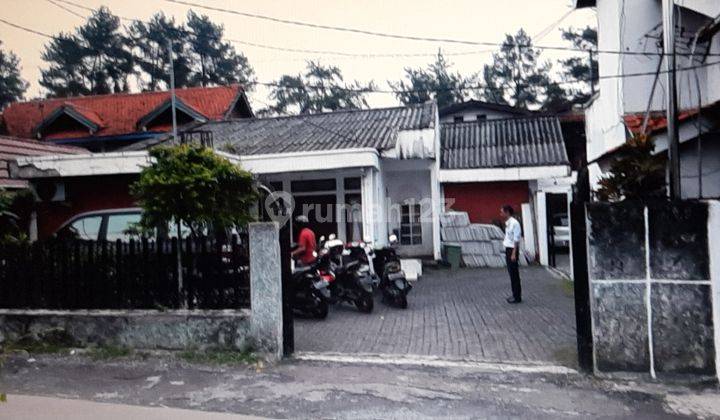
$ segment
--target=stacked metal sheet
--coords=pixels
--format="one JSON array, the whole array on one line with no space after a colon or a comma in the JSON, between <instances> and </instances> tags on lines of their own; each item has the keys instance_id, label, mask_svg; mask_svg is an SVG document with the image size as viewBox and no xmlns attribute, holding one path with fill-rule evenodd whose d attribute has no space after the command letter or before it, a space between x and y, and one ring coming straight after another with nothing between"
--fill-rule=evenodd
<instances>
[{"instance_id":1,"label":"stacked metal sheet","mask_svg":"<svg viewBox=\"0 0 720 420\"><path fill-rule=\"evenodd\" d=\"M461 246L462 263L467 267L505 267L505 252L502 242L504 235L503 230L494 225L470 223L468 213L452 211L441 214L440 220L441 224L441 238L444 244ZM524 253L520 252L521 264L527 264Z\"/></svg>"}]
</instances>

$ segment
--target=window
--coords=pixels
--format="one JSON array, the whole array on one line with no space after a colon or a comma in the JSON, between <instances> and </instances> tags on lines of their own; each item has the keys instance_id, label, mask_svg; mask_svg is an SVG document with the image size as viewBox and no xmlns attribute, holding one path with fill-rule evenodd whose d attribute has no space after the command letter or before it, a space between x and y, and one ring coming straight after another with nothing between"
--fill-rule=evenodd
<instances>
[{"instance_id":1,"label":"window","mask_svg":"<svg viewBox=\"0 0 720 420\"><path fill-rule=\"evenodd\" d=\"M479 121L483 122L487 120L487 115L485 114L477 114L476 117L477 121Z\"/></svg>"},{"instance_id":2,"label":"window","mask_svg":"<svg viewBox=\"0 0 720 420\"><path fill-rule=\"evenodd\" d=\"M460 116L455 116L453 117L453 121L456 123L460 123L464 121L464 119L462 115Z\"/></svg>"},{"instance_id":3,"label":"window","mask_svg":"<svg viewBox=\"0 0 720 420\"><path fill-rule=\"evenodd\" d=\"M102 220L102 216L89 216L80 218L64 228L58 233L58 236L64 238L70 238L86 240L98 240L98 233L99 235Z\"/></svg>"},{"instance_id":4,"label":"window","mask_svg":"<svg viewBox=\"0 0 720 420\"><path fill-rule=\"evenodd\" d=\"M291 190L293 193L300 192L333 191L335 191L336 187L336 181L333 177L333 179L304 180L302 181L291 181Z\"/></svg>"},{"instance_id":5,"label":"window","mask_svg":"<svg viewBox=\"0 0 720 420\"><path fill-rule=\"evenodd\" d=\"M120 240L125 242L130 240L134 235L130 232L134 226L136 224L140 222L141 216L139 213L126 213L124 214L112 214L108 216L106 238L109 241L113 242L119 239Z\"/></svg>"},{"instance_id":6,"label":"window","mask_svg":"<svg viewBox=\"0 0 720 420\"><path fill-rule=\"evenodd\" d=\"M418 245L422 244L421 212L421 208L420 204L405 204L401 206L400 242L401 245Z\"/></svg>"},{"instance_id":7,"label":"window","mask_svg":"<svg viewBox=\"0 0 720 420\"><path fill-rule=\"evenodd\" d=\"M361 181L360 177L355 177L351 178L344 178L344 189L347 190L360 190L361 188Z\"/></svg>"}]
</instances>

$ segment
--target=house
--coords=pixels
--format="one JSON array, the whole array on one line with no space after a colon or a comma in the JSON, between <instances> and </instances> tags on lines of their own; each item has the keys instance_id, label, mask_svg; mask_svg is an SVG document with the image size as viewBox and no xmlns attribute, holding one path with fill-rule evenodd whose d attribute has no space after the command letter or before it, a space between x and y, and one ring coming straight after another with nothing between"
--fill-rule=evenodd
<instances>
[{"instance_id":1,"label":"house","mask_svg":"<svg viewBox=\"0 0 720 420\"><path fill-rule=\"evenodd\" d=\"M296 212L308 214L319 236L334 233L344 240L366 240L385 245L390 234L395 233L399 240L399 251L402 255L440 258L439 225L439 185L438 180L439 128L437 108L433 101L424 104L380 109L357 110L274 118L254 118L207 122L194 128L188 135L197 133L211 136L215 149L254 174L264 183L293 195ZM31 180L36 186L64 184L66 193L64 202L42 202L37 219L39 237L47 237L72 216L92 210L133 207L134 203L127 187L150 161L146 149L170 141L167 137L147 139L115 152L73 156L57 156L19 159L12 171L16 176Z\"/></svg>"},{"instance_id":2,"label":"house","mask_svg":"<svg viewBox=\"0 0 720 420\"><path fill-rule=\"evenodd\" d=\"M110 152L141 141L163 136L172 129L171 108L171 96L169 91L113 94L38 100L10 104L3 112L2 123L5 134L20 138L32 139L47 143L78 146L94 152ZM242 87L238 85L176 89L176 102L177 120L180 128L231 118L248 118L253 114Z\"/></svg>"},{"instance_id":3,"label":"house","mask_svg":"<svg viewBox=\"0 0 720 420\"><path fill-rule=\"evenodd\" d=\"M78 147L58 145L42 142L0 135L0 188L8 190L23 189L28 187L28 181L21 179L14 179L10 177L9 170L10 163L19 157L28 156L65 155L85 154L90 153L86 150Z\"/></svg>"},{"instance_id":4,"label":"house","mask_svg":"<svg viewBox=\"0 0 720 420\"><path fill-rule=\"evenodd\" d=\"M575 143L583 144L584 139L573 135L574 124L579 120L570 112L561 117L523 110L503 105L491 104L479 101L469 101L440 109L440 127L441 158L439 176L442 198L447 208L468 213L471 223L499 223L501 205L510 204L519 212L523 223L526 249L546 265L550 261L548 236L555 216L566 215L574 179L569 154L577 161L573 148L569 148L563 133L568 133Z\"/></svg>"},{"instance_id":5,"label":"house","mask_svg":"<svg viewBox=\"0 0 720 420\"><path fill-rule=\"evenodd\" d=\"M661 61L663 29L662 1L658 0L576 0L576 7L595 7L597 11L599 42L599 93L586 105L587 155L592 186L596 189L598 180L606 174L618 148L634 135L645 133L654 139L656 154L667 154L668 143L665 98L667 89L665 66ZM688 0L676 3L677 22L676 26L677 80L679 123L681 194L683 198L720 198L720 139L717 131L720 125L718 115L720 96L720 68L717 57L720 52L720 25L717 18L720 14L720 2L705 0Z\"/></svg>"}]
</instances>

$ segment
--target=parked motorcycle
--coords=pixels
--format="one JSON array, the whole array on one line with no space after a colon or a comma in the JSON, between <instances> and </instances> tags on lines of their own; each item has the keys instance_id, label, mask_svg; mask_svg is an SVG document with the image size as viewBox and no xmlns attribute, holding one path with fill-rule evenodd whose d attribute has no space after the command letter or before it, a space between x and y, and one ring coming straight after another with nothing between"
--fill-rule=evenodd
<instances>
[{"instance_id":1,"label":"parked motorcycle","mask_svg":"<svg viewBox=\"0 0 720 420\"><path fill-rule=\"evenodd\" d=\"M318 258L321 274L332 276L334 280L330 282L330 303L336 303L345 302L353 304L362 312L369 313L373 311L374 305L372 279L369 272L369 265L364 265L359 261L353 258L350 251L345 249L343 242L331 235L327 242L324 237L320 237L320 254Z\"/></svg>"},{"instance_id":2,"label":"parked motorcycle","mask_svg":"<svg viewBox=\"0 0 720 420\"><path fill-rule=\"evenodd\" d=\"M296 314L300 316L308 316L320 319L324 319L328 316L330 294L329 287L331 279L326 275L321 274L317 264L296 268L293 272L292 279L294 287L293 298L293 309Z\"/></svg>"},{"instance_id":3,"label":"parked motorcycle","mask_svg":"<svg viewBox=\"0 0 720 420\"><path fill-rule=\"evenodd\" d=\"M392 246L397 240L395 235L390 235L390 246L374 250L373 268L379 279L379 283L378 287L382 293L384 301L404 309L408 307L407 295L413 287L407 280L406 276L401 267L400 261L395 250Z\"/></svg>"}]
</instances>

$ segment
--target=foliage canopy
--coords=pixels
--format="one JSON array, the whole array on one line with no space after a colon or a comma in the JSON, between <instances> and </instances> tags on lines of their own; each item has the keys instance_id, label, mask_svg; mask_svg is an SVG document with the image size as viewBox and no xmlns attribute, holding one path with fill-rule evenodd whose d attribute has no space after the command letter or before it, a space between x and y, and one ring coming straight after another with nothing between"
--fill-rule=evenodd
<instances>
[{"instance_id":1,"label":"foliage canopy","mask_svg":"<svg viewBox=\"0 0 720 420\"><path fill-rule=\"evenodd\" d=\"M252 220L251 211L257 196L252 175L217 154L212 149L190 145L160 147L149 151L154 163L143 170L138 181L131 185L131 192L137 199L143 210L141 224L143 228L150 229L165 226L172 221L181 221L190 228L194 236L199 236L205 231L225 229L242 226Z\"/></svg>"}]
</instances>

